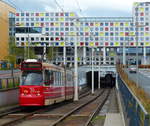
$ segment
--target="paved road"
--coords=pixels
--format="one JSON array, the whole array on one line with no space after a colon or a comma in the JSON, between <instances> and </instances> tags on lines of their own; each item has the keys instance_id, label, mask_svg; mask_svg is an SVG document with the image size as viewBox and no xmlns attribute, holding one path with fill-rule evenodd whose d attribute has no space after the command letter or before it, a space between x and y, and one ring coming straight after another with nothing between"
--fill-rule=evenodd
<instances>
[{"instance_id":1,"label":"paved road","mask_svg":"<svg viewBox=\"0 0 150 126\"><path fill-rule=\"evenodd\" d=\"M137 73L129 73L129 72L126 68L125 70L127 73L130 79L136 82L138 82L138 83L150 96L150 70L144 69L139 69L138 75Z\"/></svg>"}]
</instances>

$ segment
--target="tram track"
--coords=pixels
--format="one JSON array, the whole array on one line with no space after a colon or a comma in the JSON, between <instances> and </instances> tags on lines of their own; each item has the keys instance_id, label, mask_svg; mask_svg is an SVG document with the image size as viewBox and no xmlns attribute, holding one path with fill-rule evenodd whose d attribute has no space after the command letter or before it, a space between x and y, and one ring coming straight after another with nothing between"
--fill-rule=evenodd
<instances>
[{"instance_id":1,"label":"tram track","mask_svg":"<svg viewBox=\"0 0 150 126\"><path fill-rule=\"evenodd\" d=\"M108 89L106 92L106 90L104 91L100 90L98 96L97 94L93 95L90 95L86 96L82 95L82 97L79 102L74 102L69 104L61 105L62 106L56 104L55 107L51 108L47 108L43 109L27 114L17 114L19 115L11 114L7 117L10 118L16 118L1 125L0 126L26 126L30 125L35 126L33 125L40 126L41 126L36 120L45 122L42 125L43 126L65 126L65 124L64 124L68 118L75 118L71 121L73 121L79 118L81 122L81 119L85 120L84 123L85 126L87 126L89 125L91 120L95 115L97 112L103 105L107 99L108 97L109 93ZM92 107L89 107L94 109L90 110L87 109L89 105L93 103L96 104L98 104L93 108L93 104ZM71 124L71 126L78 126L77 124L72 125L74 123L70 122L66 122ZM101 103L96 103L96 101L104 101ZM87 111L91 112L92 110L92 113L86 114L84 114L88 112ZM83 109L83 112L81 112L81 109ZM106 96L108 96L107 97L103 97ZM105 98L104 99L104 100L101 99ZM82 113L77 113L80 112ZM77 120L76 122L78 122ZM62 124L63 122L63 125Z\"/></svg>"},{"instance_id":2,"label":"tram track","mask_svg":"<svg viewBox=\"0 0 150 126\"><path fill-rule=\"evenodd\" d=\"M14 108L17 110L12 110L4 112L1 114L0 115L0 126L14 126L15 123L20 122L24 120L29 117L31 117L35 114L44 112L49 111L53 109L56 109L60 107L61 106L66 105L72 103L71 101L70 103L71 100L67 101L66 101L59 103L58 103L48 106L43 107L32 112L28 113L27 114L25 109L21 109L20 107ZM86 89L85 93L81 92L79 98L81 99L85 97L90 94L90 91L87 91ZM1 119L4 120L5 120L4 117L5 119L6 117L6 121L3 121L2 123ZM10 120L8 119L7 119L7 117L11 119Z\"/></svg>"},{"instance_id":3,"label":"tram track","mask_svg":"<svg viewBox=\"0 0 150 126\"><path fill-rule=\"evenodd\" d=\"M104 91L102 92L94 98L86 102L75 108L71 111L67 113L60 118L52 124L48 126L65 126L70 124L72 126L89 126L90 123L93 118L97 113L101 109L108 98L109 94L110 94L109 91ZM102 102L99 104L97 104L97 101L98 99L98 102L101 98ZM98 105L96 107L95 104L96 104ZM107 96L104 96L105 95Z\"/></svg>"}]
</instances>

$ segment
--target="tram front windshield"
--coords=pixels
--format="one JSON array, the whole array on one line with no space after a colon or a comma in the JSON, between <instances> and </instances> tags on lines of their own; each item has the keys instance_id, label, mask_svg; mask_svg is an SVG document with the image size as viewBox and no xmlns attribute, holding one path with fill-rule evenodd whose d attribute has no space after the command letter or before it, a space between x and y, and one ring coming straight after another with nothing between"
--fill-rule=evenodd
<instances>
[{"instance_id":1,"label":"tram front windshield","mask_svg":"<svg viewBox=\"0 0 150 126\"><path fill-rule=\"evenodd\" d=\"M42 85L43 79L42 72L23 72L21 82L22 80L21 85Z\"/></svg>"}]
</instances>

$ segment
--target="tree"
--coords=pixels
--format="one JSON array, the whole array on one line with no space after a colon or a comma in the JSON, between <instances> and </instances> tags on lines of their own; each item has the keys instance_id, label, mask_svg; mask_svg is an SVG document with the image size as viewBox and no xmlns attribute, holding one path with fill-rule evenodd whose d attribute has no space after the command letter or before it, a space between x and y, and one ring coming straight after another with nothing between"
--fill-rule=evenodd
<instances>
[{"instance_id":1,"label":"tree","mask_svg":"<svg viewBox=\"0 0 150 126\"><path fill-rule=\"evenodd\" d=\"M53 59L56 55L55 51L56 53L57 49L52 47L53 48L48 48L48 52L47 56L48 60L51 60L49 61L53 60Z\"/></svg>"}]
</instances>

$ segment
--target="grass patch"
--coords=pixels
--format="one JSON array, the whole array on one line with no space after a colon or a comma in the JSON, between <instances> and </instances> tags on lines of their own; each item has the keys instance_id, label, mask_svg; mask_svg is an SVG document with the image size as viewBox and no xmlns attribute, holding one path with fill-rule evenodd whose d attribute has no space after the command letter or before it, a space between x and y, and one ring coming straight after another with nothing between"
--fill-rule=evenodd
<instances>
[{"instance_id":1,"label":"grass patch","mask_svg":"<svg viewBox=\"0 0 150 126\"><path fill-rule=\"evenodd\" d=\"M95 118L93 118L91 122L94 123L98 120L105 120L106 116L101 116L100 115L96 116Z\"/></svg>"},{"instance_id":2,"label":"grass patch","mask_svg":"<svg viewBox=\"0 0 150 126\"><path fill-rule=\"evenodd\" d=\"M144 89L136 85L136 81L135 83L134 81L129 79L127 74L128 73L124 72L123 67L122 65L119 66L118 64L117 69L117 70L122 79L124 80L126 85L131 89L134 94L141 102L144 107L149 114L150 112L150 97L144 90Z\"/></svg>"}]
</instances>

